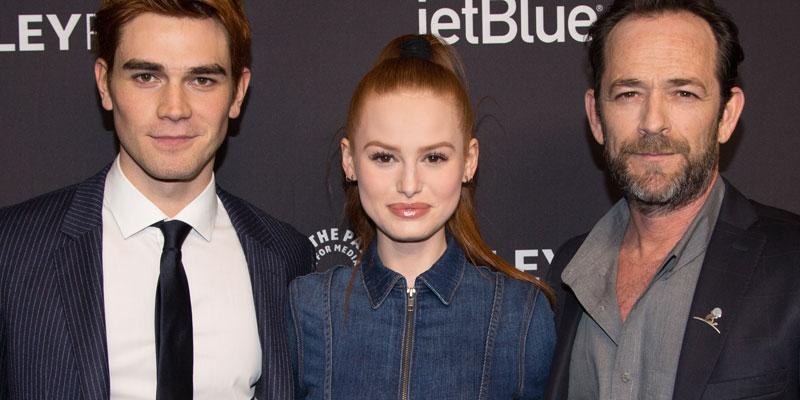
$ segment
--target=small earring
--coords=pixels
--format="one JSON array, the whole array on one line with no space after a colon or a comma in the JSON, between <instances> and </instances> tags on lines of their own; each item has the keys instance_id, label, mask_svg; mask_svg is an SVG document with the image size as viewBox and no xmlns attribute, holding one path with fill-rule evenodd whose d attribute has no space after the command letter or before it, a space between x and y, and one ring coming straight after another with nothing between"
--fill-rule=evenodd
<instances>
[{"instance_id":1,"label":"small earring","mask_svg":"<svg viewBox=\"0 0 800 400\"><path fill-rule=\"evenodd\" d=\"M354 176L353 177L349 176L346 176L345 178L346 182L351 183L356 182L356 180Z\"/></svg>"}]
</instances>

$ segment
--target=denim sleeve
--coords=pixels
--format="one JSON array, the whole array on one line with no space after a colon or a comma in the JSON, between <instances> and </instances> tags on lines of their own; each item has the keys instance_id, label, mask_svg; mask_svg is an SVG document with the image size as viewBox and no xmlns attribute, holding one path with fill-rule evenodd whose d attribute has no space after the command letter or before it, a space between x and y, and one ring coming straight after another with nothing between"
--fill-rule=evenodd
<instances>
[{"instance_id":1,"label":"denim sleeve","mask_svg":"<svg viewBox=\"0 0 800 400\"><path fill-rule=\"evenodd\" d=\"M286 312L287 320L287 340L289 353L292 369L292 373L294 384L294 395L295 399L304 399L307 393L301 383L302 381L302 334L301 323L295 318L298 294L297 281L292 281L289 286L289 299Z\"/></svg>"},{"instance_id":2,"label":"denim sleeve","mask_svg":"<svg viewBox=\"0 0 800 400\"><path fill-rule=\"evenodd\" d=\"M545 295L540 291L536 289L534 308L529 323L525 346L525 356L522 392L521 399L542 399L548 379L556 342L554 313Z\"/></svg>"}]
</instances>

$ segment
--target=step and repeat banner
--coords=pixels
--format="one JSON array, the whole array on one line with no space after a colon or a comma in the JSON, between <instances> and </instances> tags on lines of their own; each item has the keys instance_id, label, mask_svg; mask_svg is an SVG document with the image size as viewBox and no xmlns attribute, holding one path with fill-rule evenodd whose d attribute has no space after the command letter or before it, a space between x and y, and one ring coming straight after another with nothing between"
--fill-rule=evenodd
<instances>
[{"instance_id":1,"label":"step and repeat banner","mask_svg":"<svg viewBox=\"0 0 800 400\"><path fill-rule=\"evenodd\" d=\"M217 180L226 189L245 198L305 233L316 247L321 268L355 259L357 249L344 219L338 145L348 102L355 85L390 39L404 33L435 33L453 44L464 60L470 93L477 109L481 156L477 186L477 204L482 231L497 253L521 269L543 275L561 242L590 228L618 197L603 171L601 149L592 139L583 113L583 94L587 85L584 41L587 27L611 2L604 0L411 0L263 1L245 2L253 29L253 80L244 112L218 158ZM0 207L86 179L111 161L117 152L110 117L101 110L93 80L92 23L98 2L86 0L31 0L4 3L0 12ZM747 56L741 70L747 100L743 116L732 141L722 147L721 172L751 198L800 213L800 0L722 0L722 4L736 19Z\"/></svg>"}]
</instances>

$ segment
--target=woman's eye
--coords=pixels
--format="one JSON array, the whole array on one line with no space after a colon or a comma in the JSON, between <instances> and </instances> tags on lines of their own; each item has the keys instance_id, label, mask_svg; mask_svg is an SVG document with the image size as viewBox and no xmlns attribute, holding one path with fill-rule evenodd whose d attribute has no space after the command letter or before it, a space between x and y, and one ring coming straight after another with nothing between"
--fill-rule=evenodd
<instances>
[{"instance_id":1,"label":"woman's eye","mask_svg":"<svg viewBox=\"0 0 800 400\"><path fill-rule=\"evenodd\" d=\"M425 161L432 163L438 163L443 162L448 160L447 156L442 153L430 153L425 156Z\"/></svg>"},{"instance_id":2,"label":"woman's eye","mask_svg":"<svg viewBox=\"0 0 800 400\"><path fill-rule=\"evenodd\" d=\"M394 156L392 154L383 152L379 152L375 153L370 156L370 160L376 161L380 163L386 163L390 162L394 160Z\"/></svg>"}]
</instances>

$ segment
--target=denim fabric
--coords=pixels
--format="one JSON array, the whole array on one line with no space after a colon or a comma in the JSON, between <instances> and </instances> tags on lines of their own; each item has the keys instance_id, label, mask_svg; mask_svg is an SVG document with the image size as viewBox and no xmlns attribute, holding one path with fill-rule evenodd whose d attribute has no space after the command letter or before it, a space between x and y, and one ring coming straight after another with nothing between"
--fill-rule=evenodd
<instances>
[{"instance_id":1,"label":"denim fabric","mask_svg":"<svg viewBox=\"0 0 800 400\"><path fill-rule=\"evenodd\" d=\"M476 267L469 263L459 246L450 238L446 252L432 267L417 278L410 369L409 400L428 399L536 399L542 397L555 344L553 313L544 295L531 284L513 279L485 267ZM345 312L345 294L353 269L344 266L298 278L291 283L288 328L290 352L294 369L296 397L306 399L399 399L401 395L401 367L407 304L406 282L401 275L385 267L379 259L373 243L354 279L347 312Z\"/></svg>"}]
</instances>

